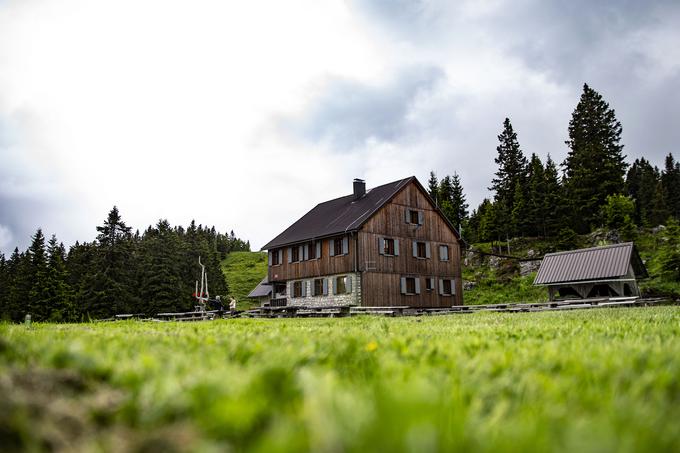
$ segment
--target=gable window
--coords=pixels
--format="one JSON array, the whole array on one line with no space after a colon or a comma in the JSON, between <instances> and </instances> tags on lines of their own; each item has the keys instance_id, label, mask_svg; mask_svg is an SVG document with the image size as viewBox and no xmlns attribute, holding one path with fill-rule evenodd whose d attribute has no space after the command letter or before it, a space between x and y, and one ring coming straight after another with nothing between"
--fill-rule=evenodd
<instances>
[{"instance_id":1,"label":"gable window","mask_svg":"<svg viewBox=\"0 0 680 453\"><path fill-rule=\"evenodd\" d=\"M410 209L405 210L405 221L407 224L422 225L423 223L424 214L423 211L416 210Z\"/></svg>"},{"instance_id":2,"label":"gable window","mask_svg":"<svg viewBox=\"0 0 680 453\"><path fill-rule=\"evenodd\" d=\"M431 254L430 247L430 243L428 242L417 241L413 241L413 256L420 259L425 259L430 258Z\"/></svg>"},{"instance_id":3,"label":"gable window","mask_svg":"<svg viewBox=\"0 0 680 453\"><path fill-rule=\"evenodd\" d=\"M351 276L339 276L334 279L334 283L333 294L347 294L352 292L352 281Z\"/></svg>"},{"instance_id":4,"label":"gable window","mask_svg":"<svg viewBox=\"0 0 680 453\"><path fill-rule=\"evenodd\" d=\"M314 279L313 282L313 296L318 296L327 295L328 293L328 280L324 278L320 279Z\"/></svg>"},{"instance_id":5,"label":"gable window","mask_svg":"<svg viewBox=\"0 0 680 453\"><path fill-rule=\"evenodd\" d=\"M455 285L454 280L450 279L440 279L439 282L439 291L440 295L446 296L450 296L455 294Z\"/></svg>"},{"instance_id":6,"label":"gable window","mask_svg":"<svg viewBox=\"0 0 680 453\"><path fill-rule=\"evenodd\" d=\"M440 245L439 248L439 257L441 261L449 261L449 249L448 245Z\"/></svg>"},{"instance_id":7,"label":"gable window","mask_svg":"<svg viewBox=\"0 0 680 453\"><path fill-rule=\"evenodd\" d=\"M400 288L401 294L406 295L413 295L420 294L420 278L416 277L401 277L400 282Z\"/></svg>"},{"instance_id":8,"label":"gable window","mask_svg":"<svg viewBox=\"0 0 680 453\"><path fill-rule=\"evenodd\" d=\"M379 252L381 255L394 256L399 256L399 240L395 239L387 238L379 238Z\"/></svg>"},{"instance_id":9,"label":"gable window","mask_svg":"<svg viewBox=\"0 0 680 453\"><path fill-rule=\"evenodd\" d=\"M349 238L345 236L340 238L330 239L329 242L329 248L330 256L348 255L349 251Z\"/></svg>"}]
</instances>

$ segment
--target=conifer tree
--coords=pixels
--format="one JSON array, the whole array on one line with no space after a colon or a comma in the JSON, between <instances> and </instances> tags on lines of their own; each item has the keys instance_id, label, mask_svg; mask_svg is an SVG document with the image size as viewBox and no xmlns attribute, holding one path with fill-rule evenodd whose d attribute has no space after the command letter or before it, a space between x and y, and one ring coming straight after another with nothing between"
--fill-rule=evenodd
<instances>
[{"instance_id":1,"label":"conifer tree","mask_svg":"<svg viewBox=\"0 0 680 453\"><path fill-rule=\"evenodd\" d=\"M33 237L27 253L28 265L28 271L26 276L30 285L30 289L28 292L28 311L32 316L34 321L44 321L48 319L49 315L49 311L47 289L47 261L45 243L45 238L40 227Z\"/></svg>"},{"instance_id":2,"label":"conifer tree","mask_svg":"<svg viewBox=\"0 0 680 453\"><path fill-rule=\"evenodd\" d=\"M539 157L533 152L528 167L528 187L526 201L526 233L532 236L541 235L545 235L546 197L546 177L542 163Z\"/></svg>"},{"instance_id":3,"label":"conifer tree","mask_svg":"<svg viewBox=\"0 0 680 453\"><path fill-rule=\"evenodd\" d=\"M673 155L669 153L665 158L663 174L661 176L661 180L663 187L665 199L669 214L680 220L680 162L675 162Z\"/></svg>"},{"instance_id":4,"label":"conifer tree","mask_svg":"<svg viewBox=\"0 0 680 453\"><path fill-rule=\"evenodd\" d=\"M544 193L544 225L543 236L555 236L561 228L563 218L562 214L564 210L563 188L560 183L557 166L550 156L548 155L545 166L544 173L545 188Z\"/></svg>"},{"instance_id":5,"label":"conifer tree","mask_svg":"<svg viewBox=\"0 0 680 453\"><path fill-rule=\"evenodd\" d=\"M503 125L503 129L498 138L497 156L494 160L498 167L490 189L495 192L494 205L495 215L505 235L511 233L512 213L515 208L515 198L518 183L523 189L526 181L527 165L527 160L521 149L515 132L509 118L505 118Z\"/></svg>"},{"instance_id":6,"label":"conifer tree","mask_svg":"<svg viewBox=\"0 0 680 453\"><path fill-rule=\"evenodd\" d=\"M9 319L15 322L19 322L28 311L28 297L31 287L31 281L27 274L28 270L28 260L25 254L19 252L19 248L15 248L7 263L8 294L6 302L6 308Z\"/></svg>"},{"instance_id":7,"label":"conifer tree","mask_svg":"<svg viewBox=\"0 0 680 453\"><path fill-rule=\"evenodd\" d=\"M439 196L438 191L439 183L436 175L433 170L430 173L430 177L428 181L428 192L430 196L435 202L439 206Z\"/></svg>"},{"instance_id":8,"label":"conifer tree","mask_svg":"<svg viewBox=\"0 0 680 453\"><path fill-rule=\"evenodd\" d=\"M633 215L633 220L640 225L649 225L653 222L651 218L653 207L653 203L657 186L659 182L660 176L658 168L654 167L644 158L634 160L635 161L628 171L625 185L627 194L631 196L635 201L635 211Z\"/></svg>"},{"instance_id":9,"label":"conifer tree","mask_svg":"<svg viewBox=\"0 0 680 453\"><path fill-rule=\"evenodd\" d=\"M511 231L513 235L523 236L523 234L527 229L528 225L527 210L527 205L524 196L524 190L520 181L518 180L515 187L515 192L513 196L513 208L511 214L511 223L512 227Z\"/></svg>"},{"instance_id":10,"label":"conifer tree","mask_svg":"<svg viewBox=\"0 0 680 453\"><path fill-rule=\"evenodd\" d=\"M0 253L0 321L9 320L9 314L8 305L10 288L8 264L5 258L4 254Z\"/></svg>"},{"instance_id":11,"label":"conifer tree","mask_svg":"<svg viewBox=\"0 0 680 453\"><path fill-rule=\"evenodd\" d=\"M592 225L596 224L600 207L605 201L607 196L618 193L623 185L627 165L622 154L623 147L620 143L622 128L620 123L616 118L615 113L598 93L585 84L582 95L569 123L569 140L565 143L571 148L563 164L565 168L567 192L573 214L574 225L577 232L586 233Z\"/></svg>"},{"instance_id":12,"label":"conifer tree","mask_svg":"<svg viewBox=\"0 0 680 453\"><path fill-rule=\"evenodd\" d=\"M469 205L466 203L466 199L461 181L459 176L455 171L451 179L451 195L452 215L449 219L456 228L459 228L466 220L468 216L468 209Z\"/></svg>"},{"instance_id":13,"label":"conifer tree","mask_svg":"<svg viewBox=\"0 0 680 453\"><path fill-rule=\"evenodd\" d=\"M63 244L58 243L54 234L49 241L47 250L48 254L47 276L46 283L46 292L47 302L49 309L48 320L57 322L66 321L73 321L77 320L72 305L72 294L68 281L65 263L65 250Z\"/></svg>"},{"instance_id":14,"label":"conifer tree","mask_svg":"<svg viewBox=\"0 0 680 453\"><path fill-rule=\"evenodd\" d=\"M664 188L660 180L657 184L652 203L652 208L650 217L652 225L657 225L664 224L670 215L668 207L666 203L665 194Z\"/></svg>"},{"instance_id":15,"label":"conifer tree","mask_svg":"<svg viewBox=\"0 0 680 453\"><path fill-rule=\"evenodd\" d=\"M144 235L142 246L144 260L143 265L140 292L141 296L144 301L147 314L154 314L162 312L185 311L191 308L187 301L188 285L182 283L180 264L183 257L181 243L176 231L172 229L167 221L163 219L158 222L155 228L150 228Z\"/></svg>"}]
</instances>

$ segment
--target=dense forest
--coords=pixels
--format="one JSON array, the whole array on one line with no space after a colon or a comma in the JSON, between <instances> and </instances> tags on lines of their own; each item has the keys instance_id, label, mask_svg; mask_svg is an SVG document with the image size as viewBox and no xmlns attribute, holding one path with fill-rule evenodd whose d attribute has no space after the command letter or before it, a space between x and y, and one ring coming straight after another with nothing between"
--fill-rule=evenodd
<instances>
[{"instance_id":1,"label":"dense forest","mask_svg":"<svg viewBox=\"0 0 680 453\"><path fill-rule=\"evenodd\" d=\"M435 172L431 172L428 187L430 194L453 224L461 229L466 243L485 242L500 243L514 237L534 237L555 238L555 243L568 249L577 234L585 234L602 227L616 230L622 240L634 240L637 227L653 227L680 219L680 163L676 162L672 154L666 156L663 169L659 169L644 158L636 159L631 165L626 162L621 142L622 124L616 119L615 112L600 94L586 84L568 126L568 157L559 165L548 155L544 163L534 152L528 159L522 150L516 133L509 118L504 119L495 158L497 170L489 188L494 194L492 199L484 199L480 205L469 213L461 181L457 174L438 179Z\"/></svg>"},{"instance_id":2,"label":"dense forest","mask_svg":"<svg viewBox=\"0 0 680 453\"><path fill-rule=\"evenodd\" d=\"M28 249L21 253L17 248L8 259L0 254L0 318L20 322L28 312L35 321L68 322L111 317L119 313L153 314L170 311L187 311L194 307L194 282L200 279L199 255L206 268L211 296L227 293L227 283L220 268L220 262L230 251L248 251L251 244L235 237L234 232L226 235L193 222L187 227L172 227L167 220L161 220L141 233L126 226L117 208L113 207L104 223L96 228L98 235L92 243L76 243L67 251L54 235L47 241L41 229L37 230Z\"/></svg>"}]
</instances>

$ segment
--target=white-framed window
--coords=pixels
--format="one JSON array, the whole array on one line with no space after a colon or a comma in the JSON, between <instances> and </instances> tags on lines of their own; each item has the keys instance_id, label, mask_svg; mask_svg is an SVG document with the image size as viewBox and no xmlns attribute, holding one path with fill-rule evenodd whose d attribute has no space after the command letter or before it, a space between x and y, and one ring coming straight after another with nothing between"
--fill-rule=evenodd
<instances>
[{"instance_id":1,"label":"white-framed window","mask_svg":"<svg viewBox=\"0 0 680 453\"><path fill-rule=\"evenodd\" d=\"M401 277L400 282L400 291L402 295L415 295L420 294L420 277L406 276L405 277Z\"/></svg>"},{"instance_id":2,"label":"white-framed window","mask_svg":"<svg viewBox=\"0 0 680 453\"><path fill-rule=\"evenodd\" d=\"M341 276L338 276L333 279L333 294L339 295L344 294L348 294L352 293L352 277L349 275L345 275Z\"/></svg>"},{"instance_id":3,"label":"white-framed window","mask_svg":"<svg viewBox=\"0 0 680 453\"><path fill-rule=\"evenodd\" d=\"M328 278L319 278L313 280L312 285L312 296L324 296L328 295Z\"/></svg>"},{"instance_id":4,"label":"white-framed window","mask_svg":"<svg viewBox=\"0 0 680 453\"><path fill-rule=\"evenodd\" d=\"M277 266L282 264L283 260L283 252L282 248L277 250L269 251L268 254L268 261L269 266Z\"/></svg>"},{"instance_id":5,"label":"white-framed window","mask_svg":"<svg viewBox=\"0 0 680 453\"><path fill-rule=\"evenodd\" d=\"M295 281L290 283L290 296L293 298L301 298L306 297L306 281Z\"/></svg>"},{"instance_id":6,"label":"white-framed window","mask_svg":"<svg viewBox=\"0 0 680 453\"><path fill-rule=\"evenodd\" d=\"M431 250L430 243L422 241L412 241L412 247L413 257L420 259L427 259L431 257Z\"/></svg>"},{"instance_id":7,"label":"white-framed window","mask_svg":"<svg viewBox=\"0 0 680 453\"><path fill-rule=\"evenodd\" d=\"M399 240L390 238L379 238L378 245L380 255L391 256L399 256Z\"/></svg>"},{"instance_id":8,"label":"white-framed window","mask_svg":"<svg viewBox=\"0 0 680 453\"><path fill-rule=\"evenodd\" d=\"M424 219L424 212L421 210L407 208L405 212L405 222L408 224L423 225Z\"/></svg>"},{"instance_id":9,"label":"white-framed window","mask_svg":"<svg viewBox=\"0 0 680 453\"><path fill-rule=\"evenodd\" d=\"M429 292L433 291L435 287L435 281L434 277L426 277L425 280L425 290Z\"/></svg>"},{"instance_id":10,"label":"white-framed window","mask_svg":"<svg viewBox=\"0 0 680 453\"><path fill-rule=\"evenodd\" d=\"M347 255L349 252L349 239L346 235L345 237L333 238L329 240L329 256L338 256Z\"/></svg>"},{"instance_id":11,"label":"white-framed window","mask_svg":"<svg viewBox=\"0 0 680 453\"><path fill-rule=\"evenodd\" d=\"M451 296L456 294L455 281L454 279L445 279L439 278L439 294L443 296Z\"/></svg>"},{"instance_id":12,"label":"white-framed window","mask_svg":"<svg viewBox=\"0 0 680 453\"><path fill-rule=\"evenodd\" d=\"M439 257L440 261L449 261L449 246L447 245L439 245Z\"/></svg>"}]
</instances>

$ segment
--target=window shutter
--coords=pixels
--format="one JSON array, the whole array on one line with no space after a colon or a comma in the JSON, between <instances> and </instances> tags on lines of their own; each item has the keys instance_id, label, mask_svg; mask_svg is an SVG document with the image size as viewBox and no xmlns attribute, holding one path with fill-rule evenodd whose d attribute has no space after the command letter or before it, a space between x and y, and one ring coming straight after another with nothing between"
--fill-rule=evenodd
<instances>
[{"instance_id":1,"label":"window shutter","mask_svg":"<svg viewBox=\"0 0 680 453\"><path fill-rule=\"evenodd\" d=\"M406 279L405 277L401 277L400 282L400 286L401 294L406 294Z\"/></svg>"},{"instance_id":2,"label":"window shutter","mask_svg":"<svg viewBox=\"0 0 680 453\"><path fill-rule=\"evenodd\" d=\"M418 225L423 225L424 212L422 211L418 211Z\"/></svg>"},{"instance_id":3,"label":"window shutter","mask_svg":"<svg viewBox=\"0 0 680 453\"><path fill-rule=\"evenodd\" d=\"M282 258L283 250L281 249L277 251L278 255L278 263L281 264L282 264L283 260Z\"/></svg>"},{"instance_id":4,"label":"window shutter","mask_svg":"<svg viewBox=\"0 0 680 453\"><path fill-rule=\"evenodd\" d=\"M420 294L420 277L416 277L415 280L415 292L416 294Z\"/></svg>"},{"instance_id":5,"label":"window shutter","mask_svg":"<svg viewBox=\"0 0 680 453\"><path fill-rule=\"evenodd\" d=\"M342 246L342 250L344 255L348 254L349 248L349 241L348 237L344 237L343 239Z\"/></svg>"},{"instance_id":6,"label":"window shutter","mask_svg":"<svg viewBox=\"0 0 680 453\"><path fill-rule=\"evenodd\" d=\"M325 278L323 280L323 285L322 291L324 296L327 296L328 294L328 280L329 279Z\"/></svg>"},{"instance_id":7,"label":"window shutter","mask_svg":"<svg viewBox=\"0 0 680 453\"><path fill-rule=\"evenodd\" d=\"M417 257L417 242L415 241L412 242L412 247L413 257Z\"/></svg>"},{"instance_id":8,"label":"window shutter","mask_svg":"<svg viewBox=\"0 0 680 453\"><path fill-rule=\"evenodd\" d=\"M384 247L385 241L383 238L379 238L378 240L379 248L379 253L380 255L384 255Z\"/></svg>"},{"instance_id":9,"label":"window shutter","mask_svg":"<svg viewBox=\"0 0 680 453\"><path fill-rule=\"evenodd\" d=\"M453 279L450 280L451 288L451 294L454 295L456 294L455 280Z\"/></svg>"},{"instance_id":10,"label":"window shutter","mask_svg":"<svg viewBox=\"0 0 680 453\"><path fill-rule=\"evenodd\" d=\"M298 248L298 261L300 261L304 260L304 246L300 245Z\"/></svg>"},{"instance_id":11,"label":"window shutter","mask_svg":"<svg viewBox=\"0 0 680 453\"><path fill-rule=\"evenodd\" d=\"M321 257L321 241L317 241L319 242L316 242L316 254L315 259L320 259Z\"/></svg>"},{"instance_id":12,"label":"window shutter","mask_svg":"<svg viewBox=\"0 0 680 453\"><path fill-rule=\"evenodd\" d=\"M329 256L335 256L334 241L335 240L331 239L329 241Z\"/></svg>"},{"instance_id":13,"label":"window shutter","mask_svg":"<svg viewBox=\"0 0 680 453\"><path fill-rule=\"evenodd\" d=\"M289 290L288 292L290 298L294 297L294 282L290 281L288 285L289 286Z\"/></svg>"},{"instance_id":14,"label":"window shutter","mask_svg":"<svg viewBox=\"0 0 680 453\"><path fill-rule=\"evenodd\" d=\"M405 211L405 223L409 224L410 222L410 211L411 210L407 209Z\"/></svg>"},{"instance_id":15,"label":"window shutter","mask_svg":"<svg viewBox=\"0 0 680 453\"><path fill-rule=\"evenodd\" d=\"M394 239L394 254L395 256L399 256L399 241L398 239Z\"/></svg>"},{"instance_id":16,"label":"window shutter","mask_svg":"<svg viewBox=\"0 0 680 453\"><path fill-rule=\"evenodd\" d=\"M351 293L352 291L352 276L350 275L351 276L347 276L346 283L346 287L347 293Z\"/></svg>"},{"instance_id":17,"label":"window shutter","mask_svg":"<svg viewBox=\"0 0 680 453\"><path fill-rule=\"evenodd\" d=\"M306 297L307 289L307 281L304 281L304 279L301 283L301 295L302 297Z\"/></svg>"},{"instance_id":18,"label":"window shutter","mask_svg":"<svg viewBox=\"0 0 680 453\"><path fill-rule=\"evenodd\" d=\"M334 295L337 294L337 278L333 278L332 291L332 292Z\"/></svg>"},{"instance_id":19,"label":"window shutter","mask_svg":"<svg viewBox=\"0 0 680 453\"><path fill-rule=\"evenodd\" d=\"M303 252L302 256L303 260L308 260L309 258L309 254L310 246L309 244L305 244L303 247Z\"/></svg>"},{"instance_id":20,"label":"window shutter","mask_svg":"<svg viewBox=\"0 0 680 453\"><path fill-rule=\"evenodd\" d=\"M425 244L426 248L426 258L430 258L431 256L431 251L430 242L426 242Z\"/></svg>"},{"instance_id":21,"label":"window shutter","mask_svg":"<svg viewBox=\"0 0 680 453\"><path fill-rule=\"evenodd\" d=\"M439 279L439 293L440 295L444 295L444 289L443 280L441 279Z\"/></svg>"},{"instance_id":22,"label":"window shutter","mask_svg":"<svg viewBox=\"0 0 680 453\"><path fill-rule=\"evenodd\" d=\"M429 278L430 283L429 287L432 289L434 289L435 285L434 287L435 279L432 277Z\"/></svg>"},{"instance_id":23,"label":"window shutter","mask_svg":"<svg viewBox=\"0 0 680 453\"><path fill-rule=\"evenodd\" d=\"M288 263L291 263L292 261L292 247L288 247L287 253L288 257Z\"/></svg>"},{"instance_id":24,"label":"window shutter","mask_svg":"<svg viewBox=\"0 0 680 453\"><path fill-rule=\"evenodd\" d=\"M272 253L270 250L268 253L268 265L271 266L272 266Z\"/></svg>"}]
</instances>

